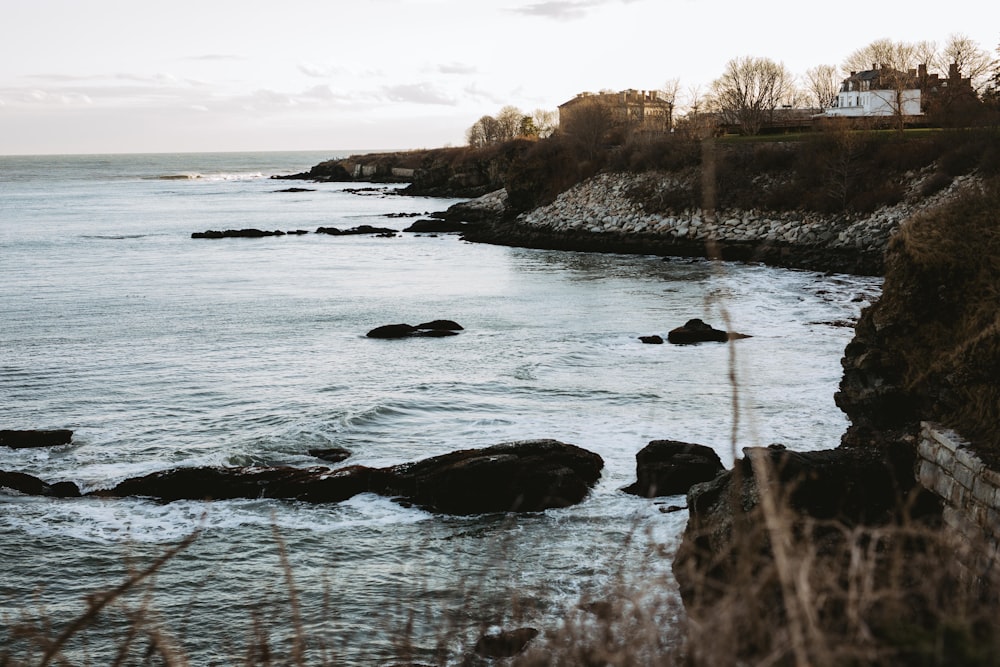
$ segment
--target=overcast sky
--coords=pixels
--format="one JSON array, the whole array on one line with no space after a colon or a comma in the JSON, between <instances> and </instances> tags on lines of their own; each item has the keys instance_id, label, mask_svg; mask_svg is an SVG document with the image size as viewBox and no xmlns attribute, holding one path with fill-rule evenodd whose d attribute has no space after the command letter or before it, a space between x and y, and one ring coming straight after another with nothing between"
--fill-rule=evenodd
<instances>
[{"instance_id":1,"label":"overcast sky","mask_svg":"<svg viewBox=\"0 0 1000 667\"><path fill-rule=\"evenodd\" d=\"M850 52L880 38L907 41L932 40L941 44L953 33L964 33L992 52L1000 42L1000 2L980 0L953 0L947 3L844 0L822 3L733 0L175 0L160 2L129 0L4 0L0 22L0 154L419 148L464 144L465 130L478 118L510 103L524 110L551 109L582 91L660 88L670 78L680 78L682 91L698 85L705 89L731 58L753 54L782 62L796 75L818 64L839 65Z\"/></svg>"}]
</instances>

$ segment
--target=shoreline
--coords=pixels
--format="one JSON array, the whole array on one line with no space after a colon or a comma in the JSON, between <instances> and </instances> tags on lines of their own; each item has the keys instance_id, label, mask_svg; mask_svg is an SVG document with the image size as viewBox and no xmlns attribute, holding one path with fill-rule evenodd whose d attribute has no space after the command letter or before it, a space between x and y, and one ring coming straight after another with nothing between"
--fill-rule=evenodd
<instances>
[{"instance_id":1,"label":"shoreline","mask_svg":"<svg viewBox=\"0 0 1000 667\"><path fill-rule=\"evenodd\" d=\"M587 252L656 255L666 257L712 259L762 264L783 268L869 276L881 276L884 268L883 252L805 245L796 245L766 240L751 241L679 239L659 235L630 232L591 232L583 230L552 231L523 224L516 219L506 219L501 221L470 226L461 237L470 242L525 248Z\"/></svg>"}]
</instances>

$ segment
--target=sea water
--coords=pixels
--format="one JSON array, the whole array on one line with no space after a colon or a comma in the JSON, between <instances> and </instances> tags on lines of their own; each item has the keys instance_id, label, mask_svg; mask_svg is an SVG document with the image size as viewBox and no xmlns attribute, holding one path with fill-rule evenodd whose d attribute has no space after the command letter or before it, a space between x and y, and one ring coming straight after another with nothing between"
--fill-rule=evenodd
<instances>
[{"instance_id":1,"label":"sea water","mask_svg":"<svg viewBox=\"0 0 1000 667\"><path fill-rule=\"evenodd\" d=\"M142 618L194 664L239 663L255 641L286 655L296 637L305 637L308 659L333 664L375 664L396 660L459 661L483 628L530 625L550 634L584 600L608 600L628 584L673 595L669 563L686 520L682 498L638 499L619 491L635 479L635 453L652 439L668 438L710 445L729 466L742 447L778 443L800 450L835 447L847 423L833 402L851 324L880 290L879 279L703 261L509 248L466 243L457 236L403 233L394 237L307 235L193 240L191 232L246 228L292 230L363 225L397 229L457 201L398 195L398 185L290 183L312 191L280 192L291 184L268 176L302 171L338 153L299 153L0 157L0 428L71 428L72 445L32 450L0 449L0 470L26 472L50 482L72 480L86 492L110 487L124 479L182 466L325 465L307 451L336 445L353 453L347 463L382 466L514 440L550 437L598 452L606 462L603 477L579 506L522 516L443 517L367 494L333 506L269 500L159 503L143 499L46 499L0 490L0 645L26 656L32 643L9 635L17 625L50 623L49 638L86 612L89 596L114 588L191 534L195 540L71 639L62 652L75 662L107 664L123 644L129 618ZM643 345L637 336L661 334L693 317L753 336L730 344ZM456 319L465 329L453 338L385 340L364 337L375 325Z\"/></svg>"}]
</instances>

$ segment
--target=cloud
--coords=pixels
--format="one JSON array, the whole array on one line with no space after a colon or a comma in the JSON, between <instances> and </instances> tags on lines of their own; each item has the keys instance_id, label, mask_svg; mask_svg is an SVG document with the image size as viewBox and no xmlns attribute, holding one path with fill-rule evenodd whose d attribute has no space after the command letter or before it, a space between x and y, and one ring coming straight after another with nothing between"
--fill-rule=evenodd
<instances>
[{"instance_id":1,"label":"cloud","mask_svg":"<svg viewBox=\"0 0 1000 667\"><path fill-rule=\"evenodd\" d=\"M574 20L584 18L590 9L603 5L620 3L628 4L637 0L544 0L541 2L533 3L510 9L514 13L535 16L557 20Z\"/></svg>"},{"instance_id":2,"label":"cloud","mask_svg":"<svg viewBox=\"0 0 1000 667\"><path fill-rule=\"evenodd\" d=\"M343 72L342 68L328 65L319 65L312 63L305 62L297 64L298 70L307 76L314 78L327 78Z\"/></svg>"},{"instance_id":3,"label":"cloud","mask_svg":"<svg viewBox=\"0 0 1000 667\"><path fill-rule=\"evenodd\" d=\"M415 84L403 84L392 86L387 86L382 89L383 95L393 102L406 102L427 105L443 105L452 106L456 104L455 100L438 90L432 85L428 83L419 83Z\"/></svg>"},{"instance_id":4,"label":"cloud","mask_svg":"<svg viewBox=\"0 0 1000 667\"><path fill-rule=\"evenodd\" d=\"M465 75L474 74L478 71L476 67L459 63L451 63L449 64L442 64L437 67L437 71L443 74L452 74Z\"/></svg>"}]
</instances>

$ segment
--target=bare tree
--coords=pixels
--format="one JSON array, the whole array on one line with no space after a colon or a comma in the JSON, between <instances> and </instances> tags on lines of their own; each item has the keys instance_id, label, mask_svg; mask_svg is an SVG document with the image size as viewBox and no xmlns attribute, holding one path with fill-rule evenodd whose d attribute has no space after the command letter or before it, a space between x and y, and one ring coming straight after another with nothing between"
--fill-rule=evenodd
<instances>
[{"instance_id":1,"label":"bare tree","mask_svg":"<svg viewBox=\"0 0 1000 667\"><path fill-rule=\"evenodd\" d=\"M950 36L948 41L934 62L935 67L943 73L949 72L951 65L955 64L962 75L970 78L973 89L977 94L981 92L989 82L995 62L990 52L984 49L974 40L963 34L955 33Z\"/></svg>"},{"instance_id":2,"label":"bare tree","mask_svg":"<svg viewBox=\"0 0 1000 667\"><path fill-rule=\"evenodd\" d=\"M722 76L712 83L713 102L726 121L738 126L742 134L758 134L763 125L773 118L774 110L791 91L793 78L783 64L764 58L746 56L729 61Z\"/></svg>"},{"instance_id":3,"label":"bare tree","mask_svg":"<svg viewBox=\"0 0 1000 667\"><path fill-rule=\"evenodd\" d=\"M675 110L681 86L680 79L675 77L667 80L662 88L657 93L658 99L664 102L667 106L667 114L664 123L664 130L669 132L673 127Z\"/></svg>"},{"instance_id":4,"label":"bare tree","mask_svg":"<svg viewBox=\"0 0 1000 667\"><path fill-rule=\"evenodd\" d=\"M850 54L844 62L843 68L848 71L878 70L878 78L875 84L878 90L888 91L888 94L880 97L890 107L896 128L902 133L905 122L906 103L910 100L905 91L917 88L917 83L910 73L911 69L916 69L918 57L927 47L905 42L897 42L887 39L880 39Z\"/></svg>"},{"instance_id":5,"label":"bare tree","mask_svg":"<svg viewBox=\"0 0 1000 667\"><path fill-rule=\"evenodd\" d=\"M593 160L606 140L608 134L614 126L614 120L610 107L599 98L583 100L575 106L569 119L564 119L561 123L567 134L589 160Z\"/></svg>"},{"instance_id":6,"label":"bare tree","mask_svg":"<svg viewBox=\"0 0 1000 667\"><path fill-rule=\"evenodd\" d=\"M558 126L558 112L549 110L540 109L536 109L531 116L533 122L539 138L546 138L552 135Z\"/></svg>"},{"instance_id":7,"label":"bare tree","mask_svg":"<svg viewBox=\"0 0 1000 667\"><path fill-rule=\"evenodd\" d=\"M484 115L471 126L467 131L467 141L470 146L476 148L482 147L497 142L499 135L499 125L497 121L494 117L488 115Z\"/></svg>"},{"instance_id":8,"label":"bare tree","mask_svg":"<svg viewBox=\"0 0 1000 667\"><path fill-rule=\"evenodd\" d=\"M525 115L521 110L514 106L509 105L501 108L496 117L498 128L498 141L501 142L512 140L520 136L522 121Z\"/></svg>"},{"instance_id":9,"label":"bare tree","mask_svg":"<svg viewBox=\"0 0 1000 667\"><path fill-rule=\"evenodd\" d=\"M831 65L818 65L807 70L805 76L807 92L811 102L816 108L827 109L833 106L837 98L841 82L837 68Z\"/></svg>"}]
</instances>

